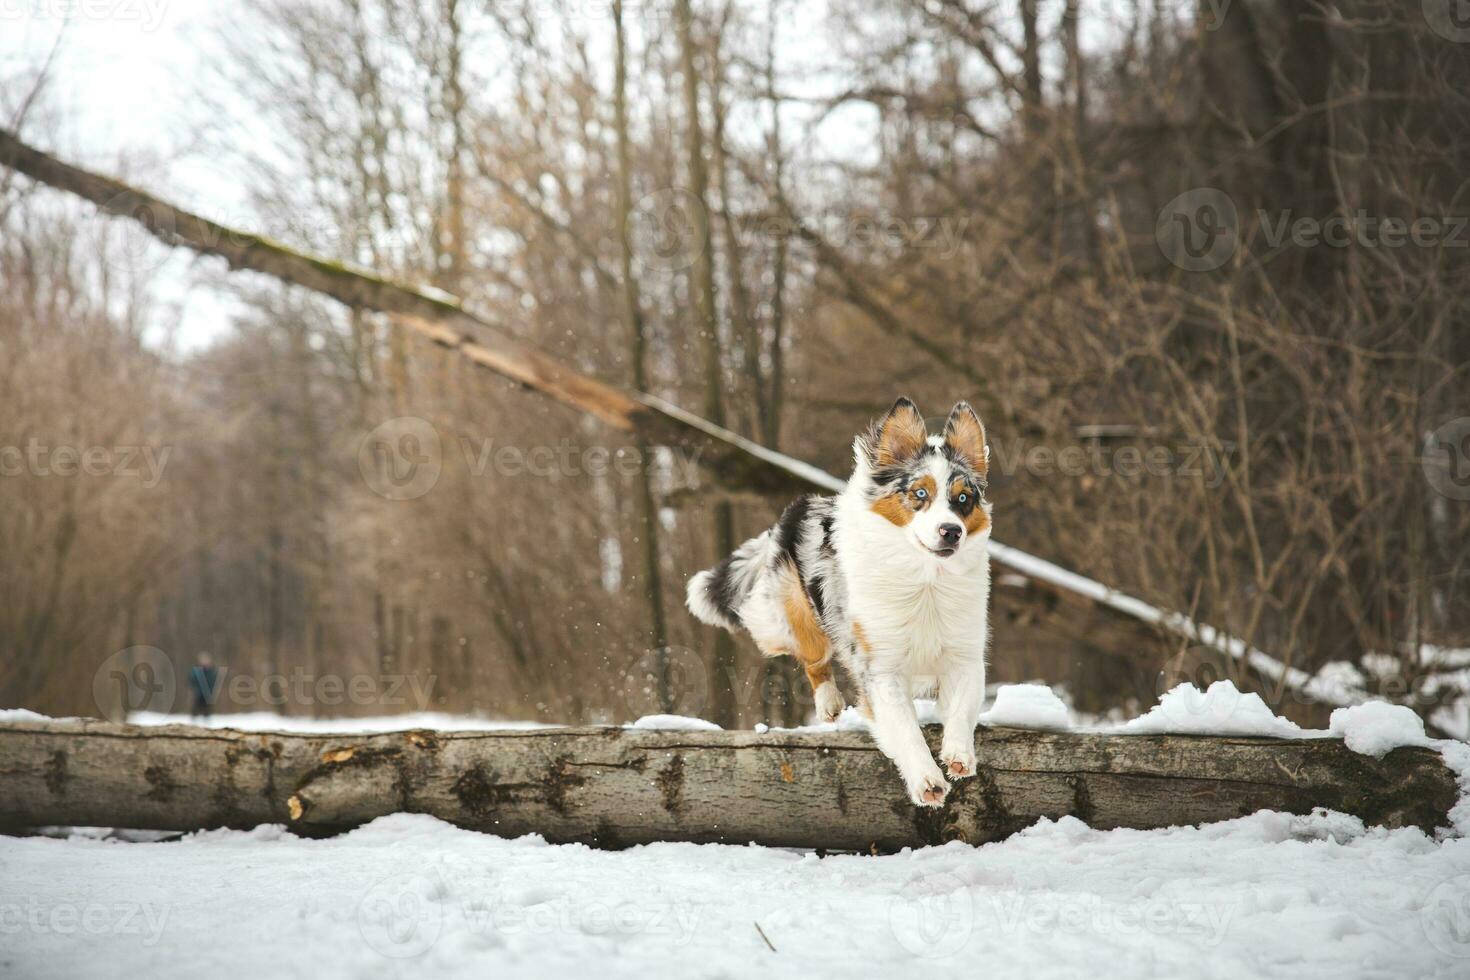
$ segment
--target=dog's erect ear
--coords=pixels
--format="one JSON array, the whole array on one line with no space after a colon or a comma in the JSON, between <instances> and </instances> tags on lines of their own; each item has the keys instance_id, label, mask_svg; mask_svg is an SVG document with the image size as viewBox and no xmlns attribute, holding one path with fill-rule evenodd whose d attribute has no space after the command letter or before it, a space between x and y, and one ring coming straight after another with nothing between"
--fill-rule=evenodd
<instances>
[{"instance_id":1,"label":"dog's erect ear","mask_svg":"<svg viewBox=\"0 0 1470 980\"><path fill-rule=\"evenodd\" d=\"M914 403L906 397L900 397L884 418L875 423L868 440L870 458L874 465L881 467L897 465L916 457L923 449L928 435L923 419Z\"/></svg>"},{"instance_id":2,"label":"dog's erect ear","mask_svg":"<svg viewBox=\"0 0 1470 980\"><path fill-rule=\"evenodd\" d=\"M944 431L945 445L980 475L985 476L988 470L988 453L985 430L978 416L967 402L962 401L955 406L948 419Z\"/></svg>"}]
</instances>

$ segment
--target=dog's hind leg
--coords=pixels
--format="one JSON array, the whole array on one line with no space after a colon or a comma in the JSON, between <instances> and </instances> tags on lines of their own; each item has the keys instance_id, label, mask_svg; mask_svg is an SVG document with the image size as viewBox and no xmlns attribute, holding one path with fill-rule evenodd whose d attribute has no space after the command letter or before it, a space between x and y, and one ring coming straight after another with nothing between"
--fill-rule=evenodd
<instances>
[{"instance_id":1,"label":"dog's hind leg","mask_svg":"<svg viewBox=\"0 0 1470 980\"><path fill-rule=\"evenodd\" d=\"M847 704L834 680L831 667L832 647L830 639L822 627L794 570L788 574L784 583L783 606L788 625L794 638L795 655L803 667L813 691L818 719L825 722L835 721Z\"/></svg>"}]
</instances>

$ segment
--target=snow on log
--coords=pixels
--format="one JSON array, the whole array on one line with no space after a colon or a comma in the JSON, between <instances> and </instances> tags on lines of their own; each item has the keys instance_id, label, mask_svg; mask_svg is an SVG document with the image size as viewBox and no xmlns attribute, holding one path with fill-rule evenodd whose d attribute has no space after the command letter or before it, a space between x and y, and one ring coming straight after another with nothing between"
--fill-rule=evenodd
<instances>
[{"instance_id":1,"label":"snow on log","mask_svg":"<svg viewBox=\"0 0 1470 980\"><path fill-rule=\"evenodd\" d=\"M283 824L300 835L331 834L398 811L426 813L462 827L507 836L537 833L549 840L613 848L654 841L747 843L851 851L887 851L954 840L981 843L1006 837L1043 817L1075 816L1096 828L1150 828L1225 820L1265 809L1302 813L1325 806L1382 826L1444 827L1458 794L1454 777L1431 748L1399 748L1378 759L1352 752L1339 739L1061 733L983 727L976 732L979 774L956 785L943 809L922 811L907 802L892 766L861 732L659 731L605 728L324 735L128 725L73 719L0 722L0 828L75 825L177 830Z\"/></svg>"}]
</instances>

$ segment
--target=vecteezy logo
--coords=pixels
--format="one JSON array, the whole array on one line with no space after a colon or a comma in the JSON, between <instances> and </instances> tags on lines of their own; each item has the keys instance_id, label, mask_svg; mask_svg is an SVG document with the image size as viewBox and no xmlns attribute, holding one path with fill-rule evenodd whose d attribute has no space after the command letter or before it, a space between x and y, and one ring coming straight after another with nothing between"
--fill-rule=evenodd
<instances>
[{"instance_id":1,"label":"vecteezy logo","mask_svg":"<svg viewBox=\"0 0 1470 980\"><path fill-rule=\"evenodd\" d=\"M710 677L704 661L693 651L681 648L668 648L662 657L657 650L649 650L636 659L624 673L621 694L631 718L669 712L698 718L707 706L710 692Z\"/></svg>"},{"instance_id":2,"label":"vecteezy logo","mask_svg":"<svg viewBox=\"0 0 1470 980\"><path fill-rule=\"evenodd\" d=\"M113 722L125 722L129 713L139 711L166 713L173 709L176 690L176 679L173 664L163 651L151 646L135 646L116 652L105 660L94 675L93 690L94 700L102 716Z\"/></svg>"},{"instance_id":3,"label":"vecteezy logo","mask_svg":"<svg viewBox=\"0 0 1470 980\"><path fill-rule=\"evenodd\" d=\"M1470 42L1470 0L1423 0L1422 7L1425 19L1433 31L1448 40L1461 43Z\"/></svg>"},{"instance_id":4,"label":"vecteezy logo","mask_svg":"<svg viewBox=\"0 0 1470 980\"><path fill-rule=\"evenodd\" d=\"M676 189L664 189L646 195L637 202L629 217L629 233L636 245L636 252L647 266L669 272L676 272L691 267L703 246L699 232L701 218L706 216L700 201L691 193Z\"/></svg>"},{"instance_id":5,"label":"vecteezy logo","mask_svg":"<svg viewBox=\"0 0 1470 980\"><path fill-rule=\"evenodd\" d=\"M1217 652L1207 647L1190 647L1167 664L1157 677L1158 712L1176 730L1183 732L1210 731L1228 722L1241 707L1245 696L1236 686L1234 677ZM1176 690L1181 685L1192 685L1182 690ZM1214 686L1221 680L1231 683Z\"/></svg>"},{"instance_id":6,"label":"vecteezy logo","mask_svg":"<svg viewBox=\"0 0 1470 980\"><path fill-rule=\"evenodd\" d=\"M139 274L154 271L168 261L171 251L168 245L174 241L176 229L173 210L134 191L127 191L113 197L99 206L102 213L132 220L116 222L119 239L114 243L110 239L103 249L106 260L122 273Z\"/></svg>"},{"instance_id":7,"label":"vecteezy logo","mask_svg":"<svg viewBox=\"0 0 1470 980\"><path fill-rule=\"evenodd\" d=\"M1429 941L1440 951L1455 957L1470 958L1470 875L1459 875L1437 885L1429 894L1420 910L1421 925Z\"/></svg>"},{"instance_id":8,"label":"vecteezy logo","mask_svg":"<svg viewBox=\"0 0 1470 980\"><path fill-rule=\"evenodd\" d=\"M423 496L436 485L442 470L442 446L437 430L425 419L406 416L391 419L381 424L368 433L359 447L358 465L365 482L377 494L391 500L408 500Z\"/></svg>"},{"instance_id":9,"label":"vecteezy logo","mask_svg":"<svg viewBox=\"0 0 1470 980\"><path fill-rule=\"evenodd\" d=\"M385 878L373 886L364 897L357 910L358 929L368 945L384 956L399 959L421 955L437 941L442 930L445 886L436 876L425 874L410 874Z\"/></svg>"},{"instance_id":10,"label":"vecteezy logo","mask_svg":"<svg viewBox=\"0 0 1470 980\"><path fill-rule=\"evenodd\" d=\"M1234 256L1239 242L1238 214L1233 200L1222 191L1214 188L1195 188L1171 200L1160 212L1156 226L1156 239L1163 254L1170 262L1187 271L1202 272L1218 269Z\"/></svg>"},{"instance_id":11,"label":"vecteezy logo","mask_svg":"<svg viewBox=\"0 0 1470 980\"><path fill-rule=\"evenodd\" d=\"M945 872L918 876L909 881L891 901L889 909L890 928L901 946L911 954L925 958L941 958L956 954L966 946L973 930L975 914L972 897L963 881L954 875Z\"/></svg>"},{"instance_id":12,"label":"vecteezy logo","mask_svg":"<svg viewBox=\"0 0 1470 980\"><path fill-rule=\"evenodd\" d=\"M1434 490L1447 498L1464 501L1470 499L1470 416L1452 419L1427 436L1422 462L1426 478Z\"/></svg>"}]
</instances>

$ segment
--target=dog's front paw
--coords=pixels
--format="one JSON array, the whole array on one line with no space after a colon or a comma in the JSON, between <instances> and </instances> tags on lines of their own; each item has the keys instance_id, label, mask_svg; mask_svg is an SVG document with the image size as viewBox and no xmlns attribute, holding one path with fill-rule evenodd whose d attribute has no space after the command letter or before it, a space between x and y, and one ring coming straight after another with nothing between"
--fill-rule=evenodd
<instances>
[{"instance_id":1,"label":"dog's front paw","mask_svg":"<svg viewBox=\"0 0 1470 980\"><path fill-rule=\"evenodd\" d=\"M947 746L941 751L940 760L942 767L951 780L958 780L968 778L974 775L976 771L977 761L973 745L963 744L951 747Z\"/></svg>"},{"instance_id":2,"label":"dog's front paw","mask_svg":"<svg viewBox=\"0 0 1470 980\"><path fill-rule=\"evenodd\" d=\"M819 685L815 691L815 702L818 718L823 722L835 722L846 706L846 700L834 681L828 680Z\"/></svg>"},{"instance_id":3,"label":"dog's front paw","mask_svg":"<svg viewBox=\"0 0 1470 980\"><path fill-rule=\"evenodd\" d=\"M949 786L939 768L930 761L927 767L914 775L904 777L911 801L918 806L931 807L938 807L942 805L949 790Z\"/></svg>"}]
</instances>

